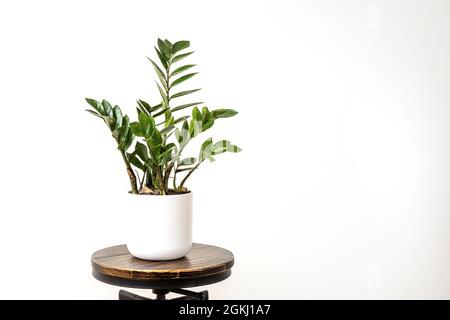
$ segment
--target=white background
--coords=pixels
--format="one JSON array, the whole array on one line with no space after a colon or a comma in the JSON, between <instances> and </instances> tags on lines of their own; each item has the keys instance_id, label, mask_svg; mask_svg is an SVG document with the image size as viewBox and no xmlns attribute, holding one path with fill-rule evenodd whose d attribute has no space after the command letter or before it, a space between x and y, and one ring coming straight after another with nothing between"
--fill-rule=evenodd
<instances>
[{"instance_id":1,"label":"white background","mask_svg":"<svg viewBox=\"0 0 450 320\"><path fill-rule=\"evenodd\" d=\"M209 287L212 298L298 298L450 298L449 174L450 118L450 4L446 1L242 1L14 1L0 1L0 101L1 123L0 191L1 203L0 230L0 298L117 299L117 288L95 281L90 274L90 254L97 249L124 242L121 226L132 215L124 209L128 184L122 161L104 124L85 112L84 97L107 98L134 117L136 98L158 101L154 72L145 57L154 55L153 46L158 37L190 40L195 53L189 61L199 64L197 77L190 82L203 88L196 96L212 108L225 107L240 110L239 116L219 122L210 132L215 139L227 138L244 148L241 154L226 154L196 172L189 184L195 195L194 241L224 246L234 252L236 261L231 279Z\"/></svg>"}]
</instances>

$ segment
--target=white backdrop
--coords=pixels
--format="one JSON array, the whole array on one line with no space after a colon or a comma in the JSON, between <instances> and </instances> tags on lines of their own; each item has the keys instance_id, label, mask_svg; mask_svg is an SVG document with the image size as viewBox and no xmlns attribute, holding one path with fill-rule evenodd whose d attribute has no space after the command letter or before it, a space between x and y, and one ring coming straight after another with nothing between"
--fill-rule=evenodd
<instances>
[{"instance_id":1,"label":"white backdrop","mask_svg":"<svg viewBox=\"0 0 450 320\"><path fill-rule=\"evenodd\" d=\"M121 225L128 215L124 208L128 183L121 159L105 126L85 112L84 97L107 98L133 116L137 97L157 101L153 70L144 56L154 55L153 46L158 36L175 40L188 39L196 52L190 61L198 64L199 75L191 82L204 88L196 96L211 107L227 107L241 111L237 117L220 122L211 132L214 138L228 138L243 148L243 153L224 155L213 164L207 164L192 177L189 186L194 192L194 241L224 246L235 253L236 262L231 279L209 287L213 298L298 298L450 298L449 178L450 114L450 6L448 1L296 1L292 0L248 1L34 1L0 1L0 79L1 133L0 298L116 299L118 290L91 278L90 254L97 249L124 242Z\"/></svg>"}]
</instances>

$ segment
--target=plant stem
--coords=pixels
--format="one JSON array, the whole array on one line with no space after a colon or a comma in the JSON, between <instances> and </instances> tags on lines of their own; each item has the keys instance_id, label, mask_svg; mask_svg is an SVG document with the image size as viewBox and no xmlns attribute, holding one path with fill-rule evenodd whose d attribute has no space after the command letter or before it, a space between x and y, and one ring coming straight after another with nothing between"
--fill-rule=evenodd
<instances>
[{"instance_id":1,"label":"plant stem","mask_svg":"<svg viewBox=\"0 0 450 320\"><path fill-rule=\"evenodd\" d=\"M171 164L165 169L164 176L164 184L163 186L166 193L170 192L169 191L168 185L169 183L170 174L172 170L173 166L173 164Z\"/></svg>"},{"instance_id":2,"label":"plant stem","mask_svg":"<svg viewBox=\"0 0 450 320\"><path fill-rule=\"evenodd\" d=\"M138 194L137 185L137 181L136 176L126 156L124 151L122 150L120 150L122 157L126 165L127 171L129 178L131 186L132 192L134 194Z\"/></svg>"},{"instance_id":3,"label":"plant stem","mask_svg":"<svg viewBox=\"0 0 450 320\"><path fill-rule=\"evenodd\" d=\"M189 177L190 177L193 172L194 171L198 168L201 163L201 162L196 165L196 166L192 168L184 178L180 184L178 189L181 191L183 188L184 184Z\"/></svg>"},{"instance_id":4,"label":"plant stem","mask_svg":"<svg viewBox=\"0 0 450 320\"><path fill-rule=\"evenodd\" d=\"M174 165L174 169L173 184L173 189L175 190L177 189L176 184L176 180L177 170L178 166L175 167Z\"/></svg>"}]
</instances>

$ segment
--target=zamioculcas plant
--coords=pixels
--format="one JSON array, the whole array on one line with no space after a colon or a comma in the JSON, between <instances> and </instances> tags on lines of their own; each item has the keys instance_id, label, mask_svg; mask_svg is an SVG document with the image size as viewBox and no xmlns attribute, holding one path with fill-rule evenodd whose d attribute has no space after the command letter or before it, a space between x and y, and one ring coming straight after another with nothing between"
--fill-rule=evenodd
<instances>
[{"instance_id":1,"label":"zamioculcas plant","mask_svg":"<svg viewBox=\"0 0 450 320\"><path fill-rule=\"evenodd\" d=\"M201 145L197 156L183 157L183 152L187 144L194 138L211 128L218 119L231 117L237 114L235 110L222 108L210 110L207 106L200 107L204 102L177 103L183 97L194 93L201 89L177 90L198 73L192 71L195 65L182 63L193 51L186 52L190 45L190 41L178 41L174 43L167 40L158 39L155 49L158 61L148 58L154 69L157 76L157 86L161 98L159 103L153 105L143 100L137 100L137 121L130 122L129 117L123 114L119 106L112 106L107 100L99 101L89 98L85 99L93 109L86 110L103 120L110 130L125 164L131 187L131 193L162 195L173 194L180 194L188 192L185 185L187 180L192 174L205 160L214 161L216 155L226 152L240 152L240 148L226 140L215 141L211 138L207 138ZM190 110L189 114L183 114L182 110Z\"/></svg>"},{"instance_id":2,"label":"zamioculcas plant","mask_svg":"<svg viewBox=\"0 0 450 320\"><path fill-rule=\"evenodd\" d=\"M210 138L204 139L197 154L184 156L186 146L195 138L211 128L217 120L234 116L238 113L231 109L212 109L202 106L203 102L178 102L201 89L182 89L186 82L198 73L192 71L195 65L181 63L194 52L185 50L190 46L189 41L179 41L174 43L159 39L155 48L157 59L153 60L149 58L157 77L157 87L161 98L159 103L151 104L143 100L137 100L137 121L131 122L128 116L123 114L119 106L113 106L106 100L99 101L88 98L86 100L92 108L87 111L104 121L109 129L125 164L131 187L126 214L130 215L129 222L127 248L134 257L151 260L165 260L181 258L192 248L192 203L193 193L188 191L185 185L191 175L205 160L214 161L216 155L227 152L240 152L240 148L225 140L214 141Z\"/></svg>"}]
</instances>

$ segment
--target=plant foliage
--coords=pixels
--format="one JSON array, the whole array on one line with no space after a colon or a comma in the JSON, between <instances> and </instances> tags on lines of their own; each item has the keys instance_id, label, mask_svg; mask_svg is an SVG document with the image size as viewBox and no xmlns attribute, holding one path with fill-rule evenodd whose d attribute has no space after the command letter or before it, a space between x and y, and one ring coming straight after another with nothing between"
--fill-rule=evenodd
<instances>
[{"instance_id":1,"label":"plant foliage","mask_svg":"<svg viewBox=\"0 0 450 320\"><path fill-rule=\"evenodd\" d=\"M156 83L160 97L159 104L152 105L144 100L137 100L137 121L130 122L129 117L123 114L119 106L112 106L108 101L104 100L100 102L94 99L86 98L87 103L93 108L86 111L103 120L110 130L125 163L130 182L132 193L164 194L189 192L185 186L186 181L199 166L206 160L215 161L215 156L227 152L235 153L242 150L227 140L221 140L214 142L212 138L208 138L202 143L197 157L182 157L183 151L190 141L213 126L216 120L235 116L237 111L223 108L210 110L205 106L200 107L204 102L193 102L177 104L178 98L190 95L200 90L199 88L192 89L174 90L180 88L190 79L199 73L191 71L197 65L193 64L182 64L183 60L191 55L193 51L185 52L190 46L190 42L184 40L173 43L167 40L158 39L155 49L157 61L149 58L158 79ZM189 115L180 115L180 110L190 110Z\"/></svg>"}]
</instances>

